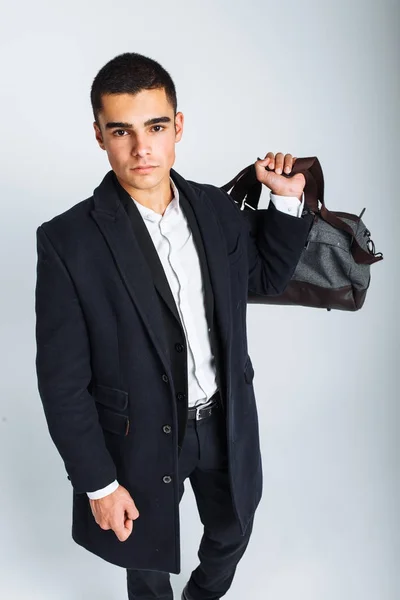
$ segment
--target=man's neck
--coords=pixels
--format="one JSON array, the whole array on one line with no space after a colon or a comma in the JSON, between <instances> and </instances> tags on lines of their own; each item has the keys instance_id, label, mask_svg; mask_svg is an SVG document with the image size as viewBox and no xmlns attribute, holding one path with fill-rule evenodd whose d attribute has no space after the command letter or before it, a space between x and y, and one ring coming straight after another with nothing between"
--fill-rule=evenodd
<instances>
[{"instance_id":1,"label":"man's neck","mask_svg":"<svg viewBox=\"0 0 400 600\"><path fill-rule=\"evenodd\" d=\"M173 198L174 195L170 180L169 178L160 182L158 185L150 189L144 189L134 188L117 177L120 184L129 194L133 198L139 203L147 208L148 208L159 214L163 215L167 207Z\"/></svg>"}]
</instances>

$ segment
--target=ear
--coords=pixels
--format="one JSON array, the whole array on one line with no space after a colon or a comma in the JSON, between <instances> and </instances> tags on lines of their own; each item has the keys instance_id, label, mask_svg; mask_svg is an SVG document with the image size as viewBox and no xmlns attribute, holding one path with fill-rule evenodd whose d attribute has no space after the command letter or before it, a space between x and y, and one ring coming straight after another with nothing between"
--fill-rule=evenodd
<instances>
[{"instance_id":1,"label":"ear","mask_svg":"<svg viewBox=\"0 0 400 600\"><path fill-rule=\"evenodd\" d=\"M179 142L182 139L184 120L184 116L182 112L177 112L175 116L175 142Z\"/></svg>"},{"instance_id":2,"label":"ear","mask_svg":"<svg viewBox=\"0 0 400 600\"><path fill-rule=\"evenodd\" d=\"M101 149L105 150L105 146L104 144L102 134L99 125L94 120L93 125L95 133L95 137Z\"/></svg>"}]
</instances>

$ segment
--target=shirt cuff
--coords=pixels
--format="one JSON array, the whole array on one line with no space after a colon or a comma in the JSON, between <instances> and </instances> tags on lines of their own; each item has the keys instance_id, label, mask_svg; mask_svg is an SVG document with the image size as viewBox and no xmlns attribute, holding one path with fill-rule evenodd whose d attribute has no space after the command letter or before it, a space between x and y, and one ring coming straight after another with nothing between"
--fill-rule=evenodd
<instances>
[{"instance_id":1,"label":"shirt cuff","mask_svg":"<svg viewBox=\"0 0 400 600\"><path fill-rule=\"evenodd\" d=\"M270 191L270 199L275 206L277 210L285 213L295 217L301 217L302 215L304 204L304 191L302 194L302 199L301 201L296 197L283 196L274 194Z\"/></svg>"},{"instance_id":2,"label":"shirt cuff","mask_svg":"<svg viewBox=\"0 0 400 600\"><path fill-rule=\"evenodd\" d=\"M117 480L114 480L114 481L105 487L100 489L93 492L86 492L88 497L91 499L99 499L104 497L112 493L118 488L119 484Z\"/></svg>"}]
</instances>

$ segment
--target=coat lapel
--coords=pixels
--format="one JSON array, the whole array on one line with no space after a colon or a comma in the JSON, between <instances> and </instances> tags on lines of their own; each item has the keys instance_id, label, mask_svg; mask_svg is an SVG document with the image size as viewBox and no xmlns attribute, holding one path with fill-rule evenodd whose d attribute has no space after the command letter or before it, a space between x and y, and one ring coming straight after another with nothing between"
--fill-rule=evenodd
<instances>
[{"instance_id":1,"label":"coat lapel","mask_svg":"<svg viewBox=\"0 0 400 600\"><path fill-rule=\"evenodd\" d=\"M168 358L168 347L160 304L153 280L151 271L141 249L124 206L121 202L113 179L114 175L113 171L109 171L101 183L94 191L93 197L94 205L91 215L96 222L104 237L113 256L117 268L132 300L140 313L154 344L167 371L170 372L170 366Z\"/></svg>"},{"instance_id":2,"label":"coat lapel","mask_svg":"<svg viewBox=\"0 0 400 600\"><path fill-rule=\"evenodd\" d=\"M208 266L214 299L214 306L216 323L220 334L224 352L223 358L228 369L230 368L229 359L230 354L231 326L230 285L229 265L227 257L227 252L221 227L211 199L203 190L197 191L181 176L175 170L171 169L171 177L178 188L184 195L189 203L197 221L205 256Z\"/></svg>"},{"instance_id":3,"label":"coat lapel","mask_svg":"<svg viewBox=\"0 0 400 600\"><path fill-rule=\"evenodd\" d=\"M186 218L193 237L194 242L198 255L201 269L205 300L205 309L208 323L210 327L213 327L214 310L214 297L209 274L209 267L204 248L204 242L201 235L196 217L191 204L187 199L184 193L182 193L182 189L179 190L180 206Z\"/></svg>"},{"instance_id":4,"label":"coat lapel","mask_svg":"<svg viewBox=\"0 0 400 600\"><path fill-rule=\"evenodd\" d=\"M135 236L139 246L144 256L150 270L154 285L163 300L177 321L181 324L181 321L175 301L161 262L151 237L135 204L125 190L122 189L128 197L128 201L125 206Z\"/></svg>"}]
</instances>

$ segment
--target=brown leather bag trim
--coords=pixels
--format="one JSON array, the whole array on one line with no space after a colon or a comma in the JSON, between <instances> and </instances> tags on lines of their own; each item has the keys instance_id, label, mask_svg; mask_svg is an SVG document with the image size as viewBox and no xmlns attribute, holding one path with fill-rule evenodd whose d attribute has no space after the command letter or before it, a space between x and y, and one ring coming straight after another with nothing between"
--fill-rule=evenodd
<instances>
[{"instance_id":1,"label":"brown leather bag trim","mask_svg":"<svg viewBox=\"0 0 400 600\"><path fill-rule=\"evenodd\" d=\"M248 304L255 304L299 305L308 307L343 310L354 311L358 310L363 306L367 292L367 288L363 290L356 290L350 285L335 289L331 288L326 288L305 282L291 280L283 294L272 296L268 296L260 295L250 291L248 295Z\"/></svg>"}]
</instances>

